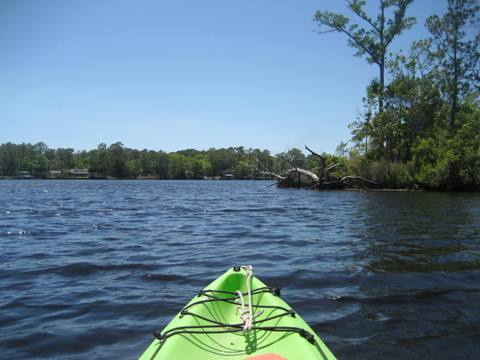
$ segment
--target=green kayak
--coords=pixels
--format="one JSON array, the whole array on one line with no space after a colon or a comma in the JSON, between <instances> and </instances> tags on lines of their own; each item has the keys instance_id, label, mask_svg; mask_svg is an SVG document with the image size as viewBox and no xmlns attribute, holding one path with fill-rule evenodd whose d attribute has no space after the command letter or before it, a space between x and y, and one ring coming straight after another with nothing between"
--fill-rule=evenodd
<instances>
[{"instance_id":1,"label":"green kayak","mask_svg":"<svg viewBox=\"0 0 480 360\"><path fill-rule=\"evenodd\" d=\"M140 360L181 359L204 360L226 359L257 360L336 359L332 353L306 322L281 299L279 290L268 287L253 275L253 268L236 266L215 280L190 301L174 319L160 332L155 333L155 339L141 356Z\"/></svg>"}]
</instances>

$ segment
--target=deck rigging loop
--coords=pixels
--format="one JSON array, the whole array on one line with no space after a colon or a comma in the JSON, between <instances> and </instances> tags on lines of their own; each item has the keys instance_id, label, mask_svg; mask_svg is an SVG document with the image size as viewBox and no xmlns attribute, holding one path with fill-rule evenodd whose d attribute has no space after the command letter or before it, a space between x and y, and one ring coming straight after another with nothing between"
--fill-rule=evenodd
<instances>
[{"instance_id":1,"label":"deck rigging loop","mask_svg":"<svg viewBox=\"0 0 480 360\"><path fill-rule=\"evenodd\" d=\"M197 295L200 299L190 303L181 310L179 317L190 316L206 322L208 324L200 325L179 326L162 332L160 331L154 332L154 336L162 343L174 335L189 334L217 334L247 332L254 330L276 332L286 332L297 333L312 344L316 343L314 335L301 327L283 326L276 325L272 326L263 326L261 325L272 320L287 316L295 317L295 311L291 308L275 305L267 305L255 304L253 301L253 295L260 295L265 293L269 293L275 296L280 296L280 288L272 288L266 286L252 289L253 267L249 265L247 266L235 266L233 271L238 272L242 270L246 272L246 285L247 291L243 292L239 290L233 291L217 290L211 289L201 290ZM235 323L228 323L199 314L194 311L198 306L216 302L222 302L235 305L240 313L241 322ZM270 310L275 311L277 313L259 318L264 312ZM245 297L249 303L245 303Z\"/></svg>"},{"instance_id":2,"label":"deck rigging loop","mask_svg":"<svg viewBox=\"0 0 480 360\"><path fill-rule=\"evenodd\" d=\"M239 290L235 291L239 298L238 301L237 313L240 309L240 317L244 323L243 330L247 332L251 330L253 326L253 319L263 314L264 310L260 310L254 314L252 303L252 293L251 286L253 274L253 266L248 265L246 266L241 266L241 269L245 270L247 275L246 278L246 282L248 302L248 309L246 309L243 293Z\"/></svg>"}]
</instances>

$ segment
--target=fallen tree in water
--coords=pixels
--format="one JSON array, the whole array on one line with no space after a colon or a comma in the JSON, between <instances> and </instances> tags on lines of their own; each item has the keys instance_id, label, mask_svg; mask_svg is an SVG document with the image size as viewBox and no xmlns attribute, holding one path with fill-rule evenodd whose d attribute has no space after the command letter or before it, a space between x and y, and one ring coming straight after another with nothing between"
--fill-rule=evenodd
<instances>
[{"instance_id":1,"label":"fallen tree in water","mask_svg":"<svg viewBox=\"0 0 480 360\"><path fill-rule=\"evenodd\" d=\"M277 181L275 186L282 188L304 188L320 190L327 189L360 188L367 188L378 187L377 183L369 179L359 176L345 175L346 170L344 165L340 163L336 163L326 167L326 162L324 157L305 146L306 150L318 159L318 174L311 171L296 167L286 171L285 175L281 175L268 171L261 171L261 174L274 177ZM333 170L339 170L343 170L343 175L339 177L332 174Z\"/></svg>"}]
</instances>

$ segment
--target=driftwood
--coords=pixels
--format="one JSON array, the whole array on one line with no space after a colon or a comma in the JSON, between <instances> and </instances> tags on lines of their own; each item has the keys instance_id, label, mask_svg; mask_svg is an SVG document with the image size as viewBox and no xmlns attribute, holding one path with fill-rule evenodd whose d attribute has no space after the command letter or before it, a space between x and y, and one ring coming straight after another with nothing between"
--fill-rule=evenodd
<instances>
[{"instance_id":1,"label":"driftwood","mask_svg":"<svg viewBox=\"0 0 480 360\"><path fill-rule=\"evenodd\" d=\"M281 188L304 188L321 190L326 189L337 189L357 187L363 188L368 187L378 187L377 183L369 179L359 176L343 175L340 179L331 175L331 171L345 167L340 163L336 163L326 167L326 162L324 157L305 146L306 150L318 159L318 174L315 174L314 172L299 168L293 168L289 170L283 175L277 174L267 170L259 172L260 174L274 177L277 181L275 185Z\"/></svg>"}]
</instances>

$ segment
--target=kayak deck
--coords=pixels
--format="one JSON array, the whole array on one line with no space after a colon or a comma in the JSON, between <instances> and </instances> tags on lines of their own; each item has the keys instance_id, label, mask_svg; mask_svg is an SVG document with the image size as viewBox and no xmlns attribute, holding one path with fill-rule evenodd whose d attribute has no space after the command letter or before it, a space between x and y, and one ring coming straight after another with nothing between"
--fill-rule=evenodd
<instances>
[{"instance_id":1,"label":"kayak deck","mask_svg":"<svg viewBox=\"0 0 480 360\"><path fill-rule=\"evenodd\" d=\"M247 273L241 268L237 267L229 270L210 284L185 306L183 310L160 332L156 334L156 338L141 356L140 360L185 359L211 360L220 359L268 359L267 354L275 354L271 358L292 360L299 359L316 359L333 360L334 356L322 341L314 332L279 296L277 289L271 289L255 277L251 278L251 295L253 312L258 314L253 320L253 329L244 332L238 304L240 300L237 290L242 292L248 307Z\"/></svg>"}]
</instances>

